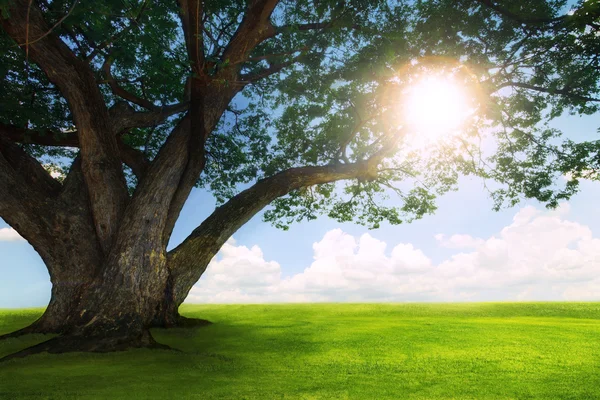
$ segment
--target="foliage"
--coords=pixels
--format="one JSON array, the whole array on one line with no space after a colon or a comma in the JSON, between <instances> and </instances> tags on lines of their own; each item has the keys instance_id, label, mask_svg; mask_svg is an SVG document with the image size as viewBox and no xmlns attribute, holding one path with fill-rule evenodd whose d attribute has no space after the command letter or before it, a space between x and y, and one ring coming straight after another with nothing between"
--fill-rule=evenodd
<instances>
[{"instance_id":1,"label":"foliage","mask_svg":"<svg viewBox=\"0 0 600 400\"><path fill-rule=\"evenodd\" d=\"M600 2L593 0L576 2L556 1L526 2L514 1L492 2L498 5L498 9L484 8L474 9L470 1L452 2L442 0L420 2L423 48L431 49L431 54L453 54L463 60L472 69L480 73L483 90L489 94L485 117L494 137L495 151L486 157L475 153L468 161L471 165L471 172L504 184L492 192L496 207L516 204L522 197L535 198L552 207L576 193L581 179L599 180L600 140L577 142L577 132L566 132L566 138L552 127L552 120L564 114L595 115L600 109L600 69L598 32L600 28ZM453 21L447 25L441 21Z\"/></svg>"}]
</instances>

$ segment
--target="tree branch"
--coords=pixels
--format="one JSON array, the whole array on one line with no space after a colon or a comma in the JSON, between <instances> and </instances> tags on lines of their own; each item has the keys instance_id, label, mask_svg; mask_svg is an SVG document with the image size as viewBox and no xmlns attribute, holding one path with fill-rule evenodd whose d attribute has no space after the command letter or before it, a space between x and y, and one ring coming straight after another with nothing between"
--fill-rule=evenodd
<instances>
[{"instance_id":1,"label":"tree branch","mask_svg":"<svg viewBox=\"0 0 600 400\"><path fill-rule=\"evenodd\" d=\"M60 188L60 184L52 179L38 162L34 160L16 145L10 143L4 138L0 137L0 216L44 256L44 249L51 249L53 239L52 230L52 219L55 214L55 195ZM48 201L51 195L53 200Z\"/></svg>"},{"instance_id":2,"label":"tree branch","mask_svg":"<svg viewBox=\"0 0 600 400\"><path fill-rule=\"evenodd\" d=\"M71 132L62 134L58 134L55 132L47 129L40 131L31 130L17 127L12 125L8 125L0 123L0 137L5 137L16 143L29 143L48 146L65 147L79 147L79 141L76 132Z\"/></svg>"},{"instance_id":3,"label":"tree branch","mask_svg":"<svg viewBox=\"0 0 600 400\"><path fill-rule=\"evenodd\" d=\"M157 107L151 111L143 112L135 111L128 103L124 102L117 107L111 108L111 119L117 133L121 132L128 129L135 128L153 127L159 125L167 120L171 116L187 111L189 108L189 103L185 102L169 105L162 107Z\"/></svg>"},{"instance_id":4,"label":"tree branch","mask_svg":"<svg viewBox=\"0 0 600 400\"><path fill-rule=\"evenodd\" d=\"M75 162L62 187L48 175L39 163L14 144L10 144L6 148L6 140L0 136L0 216L34 247L47 266L52 280L55 273L63 271L63 262L73 256L72 251L74 247L83 250L89 261L76 267L93 271L101 259L101 250L96 237L89 207L89 202L78 158ZM45 184L36 180L40 177L50 182L52 193L44 193L42 189ZM70 271L69 279L76 279L78 271ZM15 157L19 160L17 165L13 164Z\"/></svg>"},{"instance_id":5,"label":"tree branch","mask_svg":"<svg viewBox=\"0 0 600 400\"><path fill-rule=\"evenodd\" d=\"M203 37L203 0L179 0L179 13L182 24L189 60L191 61L192 69L197 77L203 76L205 69L205 61Z\"/></svg>"},{"instance_id":6,"label":"tree branch","mask_svg":"<svg viewBox=\"0 0 600 400\"><path fill-rule=\"evenodd\" d=\"M111 67L114 60L109 55L105 60L103 64L102 69L106 79L106 81L109 85L113 94L147 109L150 110L154 110L157 108L151 101L141 98L126 90L120 86L112 75L111 71Z\"/></svg>"},{"instance_id":7,"label":"tree branch","mask_svg":"<svg viewBox=\"0 0 600 400\"><path fill-rule=\"evenodd\" d=\"M31 191L37 191L40 196L49 197L56 195L61 190L61 184L50 176L50 175L39 162L25 152L25 151L2 135L1 126L0 127L0 151L3 155L7 163L13 168L23 181L29 186Z\"/></svg>"},{"instance_id":8,"label":"tree branch","mask_svg":"<svg viewBox=\"0 0 600 400\"><path fill-rule=\"evenodd\" d=\"M309 43L304 45L303 47L291 52L253 57L244 59L243 62L248 61L259 61L274 56L290 54L297 52L301 52L302 53L287 61L271 65L267 68L255 73L242 75L239 77L243 85L257 81L279 72L285 68L289 67L303 58L313 45ZM334 25L335 20L327 22L286 26L277 28L271 32L269 37L273 37L282 32L298 29L306 31L311 30L325 30ZM359 26L355 26L356 30L360 28Z\"/></svg>"},{"instance_id":9,"label":"tree branch","mask_svg":"<svg viewBox=\"0 0 600 400\"><path fill-rule=\"evenodd\" d=\"M271 37L275 34L275 29L269 20L272 12L280 0L254 0L251 1L242 21L223 53L222 60L232 65L236 65L246 60L253 49L263 41Z\"/></svg>"},{"instance_id":10,"label":"tree branch","mask_svg":"<svg viewBox=\"0 0 600 400\"><path fill-rule=\"evenodd\" d=\"M79 0L75 0L65 15L58 20L50 29L40 36L32 40L31 41L28 37L24 43L20 43L17 45L22 46L28 46L37 42L53 32L55 28L57 28L72 12Z\"/></svg>"},{"instance_id":11,"label":"tree branch","mask_svg":"<svg viewBox=\"0 0 600 400\"><path fill-rule=\"evenodd\" d=\"M168 264L174 281L174 295L177 302L183 301L194 283L198 280L205 269L207 264L234 232L275 199L299 188L348 179L373 179L377 173L376 168L380 159L372 159L360 163L327 165L329 166L292 168L265 179L260 180L250 188L243 191L215 210L184 242L168 253Z\"/></svg>"},{"instance_id":12,"label":"tree branch","mask_svg":"<svg viewBox=\"0 0 600 400\"><path fill-rule=\"evenodd\" d=\"M550 18L527 18L519 15L500 5L496 4L496 2L492 0L476 0L480 3L493 10L499 14L519 23L527 25L545 25L560 22L566 19L568 17L566 15Z\"/></svg>"},{"instance_id":13,"label":"tree branch","mask_svg":"<svg viewBox=\"0 0 600 400\"><path fill-rule=\"evenodd\" d=\"M0 123L0 138L6 138L16 143L28 143L47 146L66 147L71 147L80 148L77 132L71 132L63 134L58 134L50 130L38 131L29 130L13 126ZM137 177L141 179L148 167L149 163L145 158L142 152L131 147L122 142L122 140L118 139L118 146L121 159L125 164L129 166Z\"/></svg>"},{"instance_id":14,"label":"tree branch","mask_svg":"<svg viewBox=\"0 0 600 400\"><path fill-rule=\"evenodd\" d=\"M222 60L227 60L227 66L217 73L216 79L208 80L205 71L202 37L203 30L201 5L191 0L180 0L180 16L184 30L188 52L195 74L189 81L189 98L190 102L189 113L189 137L187 163L171 202L164 232L164 242L168 241L175 223L183 205L205 165L204 145L208 136L231 100L244 86L232 85L228 87L219 82L225 81L234 82L238 77L238 68L236 60L245 59L253 49L257 45L269 36L273 28L269 20L271 13L279 0L252 0L235 34L223 52ZM222 95L212 97L208 95L214 91ZM192 31L198 33L194 38Z\"/></svg>"},{"instance_id":15,"label":"tree branch","mask_svg":"<svg viewBox=\"0 0 600 400\"><path fill-rule=\"evenodd\" d=\"M67 101L77 127L82 158L82 169L85 179L97 233L104 251L108 251L119 220L128 199L128 194L115 135L111 126L107 108L92 70L82 60L78 59L64 42L53 33L46 34L50 29L37 5L25 0L17 0L9 3L8 10L3 8L1 15L9 14L9 18L0 17L2 26L7 34L17 43L24 43L28 37L44 37L26 47L29 57L41 67L51 82L57 86Z\"/></svg>"},{"instance_id":16,"label":"tree branch","mask_svg":"<svg viewBox=\"0 0 600 400\"><path fill-rule=\"evenodd\" d=\"M258 72L251 74L244 74L240 76L240 80L244 85L255 82L270 76L279 72L285 68L291 66L300 59L302 55L301 55L282 63L274 64Z\"/></svg>"},{"instance_id":17,"label":"tree branch","mask_svg":"<svg viewBox=\"0 0 600 400\"><path fill-rule=\"evenodd\" d=\"M503 88L508 87L516 87L535 91L555 95L560 95L583 101L598 102L600 99L592 97L581 95L564 88L562 89L551 89L533 85L525 83L517 82L509 81L511 82L506 82L498 86L494 91L495 92Z\"/></svg>"}]
</instances>

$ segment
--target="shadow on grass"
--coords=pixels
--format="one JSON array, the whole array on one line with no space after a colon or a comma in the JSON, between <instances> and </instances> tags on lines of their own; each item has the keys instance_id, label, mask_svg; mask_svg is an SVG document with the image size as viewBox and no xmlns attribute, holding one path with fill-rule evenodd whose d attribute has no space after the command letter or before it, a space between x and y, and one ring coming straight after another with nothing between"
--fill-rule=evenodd
<instances>
[{"instance_id":1,"label":"shadow on grass","mask_svg":"<svg viewBox=\"0 0 600 400\"><path fill-rule=\"evenodd\" d=\"M521 398L542 399L559 398L582 399L600 398L600 387L598 334L600 330L600 303L488 303L484 304L343 304L184 306L180 312L188 318L206 318L214 323L209 326L151 330L155 339L182 352L143 349L109 354L42 354L0 365L0 398L45 398L78 399L82 398L143 399L177 398L229 399L314 398L442 399L451 398ZM34 320L37 314L26 313L20 316L0 317L1 332L9 330L1 321L10 321L10 329L17 329ZM0 354L34 344L38 336L15 339L9 347L0 341Z\"/></svg>"}]
</instances>

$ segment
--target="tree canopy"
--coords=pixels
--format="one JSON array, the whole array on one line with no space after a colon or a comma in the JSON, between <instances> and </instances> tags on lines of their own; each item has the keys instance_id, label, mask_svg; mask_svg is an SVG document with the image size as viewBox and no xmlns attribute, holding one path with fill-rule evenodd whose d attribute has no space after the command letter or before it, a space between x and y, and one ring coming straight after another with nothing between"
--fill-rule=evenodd
<instances>
[{"instance_id":1,"label":"tree canopy","mask_svg":"<svg viewBox=\"0 0 600 400\"><path fill-rule=\"evenodd\" d=\"M207 163L197 185L211 190L221 203L234 195L240 186L291 167L363 160L377 150L377 140L402 124L391 124L393 108L389 86L407 84L418 73L414 63L433 69L468 68L465 85L478 85L481 121L471 126L480 136L483 125L500 126L497 155L477 162L472 171L510 184L494 194L498 203L513 202L522 194L554 204L574 193L580 177L596 177L598 143L553 142L558 132L544 128L543 122L567 112L586 114L598 112L598 2L586 0L569 8L566 1L503 2L483 1L316 2L308 1L279 2L271 14L273 28L250 53L234 60L225 51L248 7L245 1L208 1L203 3L202 59L207 76L238 93L206 142ZM105 101L118 112L131 115L119 134L131 192L146 162L153 159L176 122L188 108L184 83L196 73L188 58L176 2L120 1L95 2L69 1L40 2L39 8L51 29L48 33L59 36L76 57L90 64ZM432 160L456 158L461 149L446 147L438 150L446 155L388 163L388 173L376 180L352 182L341 191L326 183L311 190L300 189L277 201L265 217L279 226L323 212L340 220L356 219L373 227L383 220L395 223L433 210L432 197L451 188L456 180L456 166L430 164ZM63 93L5 32L2 36L2 93L0 118L27 151L65 175L76 152L76 126ZM403 192L405 205L399 209L374 200L373 196L391 191L400 192L396 182L426 175L415 189ZM566 187L556 189L556 173L572 175ZM222 72L229 69L240 71L233 79Z\"/></svg>"}]
</instances>

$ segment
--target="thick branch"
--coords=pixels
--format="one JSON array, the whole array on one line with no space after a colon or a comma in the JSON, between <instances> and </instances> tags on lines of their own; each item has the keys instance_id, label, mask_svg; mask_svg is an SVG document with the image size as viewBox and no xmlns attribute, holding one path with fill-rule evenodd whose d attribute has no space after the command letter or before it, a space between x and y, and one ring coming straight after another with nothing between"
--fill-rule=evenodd
<instances>
[{"instance_id":1,"label":"thick branch","mask_svg":"<svg viewBox=\"0 0 600 400\"><path fill-rule=\"evenodd\" d=\"M16 143L27 143L47 146L80 148L78 136L76 132L72 132L61 134L48 130L38 131L28 130L10 125L0 124L0 138L7 138ZM130 167L139 180L144 174L150 163L145 158L143 152L135 149L127 145L119 138L117 139L120 157L123 163Z\"/></svg>"},{"instance_id":2,"label":"thick branch","mask_svg":"<svg viewBox=\"0 0 600 400\"><path fill-rule=\"evenodd\" d=\"M58 20L48 31L40 36L35 38L27 38L27 40L23 43L19 43L20 46L24 46L23 45L27 46L32 44L42 39L54 31L58 26L62 24L67 17L72 13L79 0L75 0L65 15Z\"/></svg>"},{"instance_id":3,"label":"thick branch","mask_svg":"<svg viewBox=\"0 0 600 400\"><path fill-rule=\"evenodd\" d=\"M184 29L189 56L196 74L189 80L189 135L187 163L171 202L164 232L164 241L168 242L171 233L182 207L204 166L205 162L204 144L231 100L243 87L238 85L222 85L219 81L236 81L238 77L238 67L236 60L247 58L253 48L272 34L273 27L269 20L271 13L279 0L255 0L251 1L240 25L224 51L222 60L227 60L229 66L220 71L217 79L209 81L205 75L203 44L201 40L203 30L201 5L191 0L180 0L180 15ZM193 32L199 32L194 38ZM211 96L212 93L219 93L215 96Z\"/></svg>"},{"instance_id":4,"label":"thick branch","mask_svg":"<svg viewBox=\"0 0 600 400\"><path fill-rule=\"evenodd\" d=\"M139 128L156 126L162 123L170 117L176 114L179 114L188 110L189 108L189 103L179 103L171 105L158 108L150 112L135 112L122 116L122 120L118 121L117 123L121 130L131 128Z\"/></svg>"},{"instance_id":5,"label":"thick branch","mask_svg":"<svg viewBox=\"0 0 600 400\"><path fill-rule=\"evenodd\" d=\"M299 188L341 180L361 178L372 179L377 173L376 169L378 162L368 161L352 164L340 164L316 167L310 167L292 168L260 181L250 188L241 192L222 206L218 208L182 243L168 254L168 264L173 278L175 299L179 304L184 300L192 286L200 277L208 263L230 236L267 205L277 198Z\"/></svg>"},{"instance_id":6,"label":"thick branch","mask_svg":"<svg viewBox=\"0 0 600 400\"><path fill-rule=\"evenodd\" d=\"M27 154L19 147L0 136L0 216L34 247L46 265L53 284L61 283L74 289L84 283L85 278L92 277L102 259L100 246L97 240L89 206L89 202L80 166L80 161L76 160L62 187L48 175L38 162ZM67 301L77 302L79 297L73 297ZM55 320L55 324L63 324L65 320ZM50 307L57 305L51 300Z\"/></svg>"},{"instance_id":7,"label":"thick branch","mask_svg":"<svg viewBox=\"0 0 600 400\"><path fill-rule=\"evenodd\" d=\"M164 233L165 243L168 241L181 210L205 165L205 151L204 146L207 137L211 133L229 104L241 87L237 86L224 87L213 81L202 89L194 88L194 85L199 85L202 81L194 79L192 83L192 97L190 130L192 130L190 137L188 163L179 183L179 186L172 200ZM209 95L216 92L220 95Z\"/></svg>"},{"instance_id":8,"label":"thick branch","mask_svg":"<svg viewBox=\"0 0 600 400\"><path fill-rule=\"evenodd\" d=\"M79 147L79 140L76 132L71 132L60 134L47 129L39 131L30 130L0 123L0 137L5 137L16 143L28 143L48 146L65 147Z\"/></svg>"},{"instance_id":9,"label":"thick branch","mask_svg":"<svg viewBox=\"0 0 600 400\"><path fill-rule=\"evenodd\" d=\"M133 148L123 142L124 141L119 140L118 143L121 159L123 163L129 167L139 180L144 177L150 165L150 163L146 158L143 152Z\"/></svg>"},{"instance_id":10,"label":"thick branch","mask_svg":"<svg viewBox=\"0 0 600 400\"><path fill-rule=\"evenodd\" d=\"M48 191L53 192L57 189L43 175L44 171L39 171L42 167L36 168L28 159L28 155L22 153L21 149L8 143L0 137L0 216L22 236L32 244L41 247L51 248L52 238L48 228L51 224L50 220L53 213L47 202Z\"/></svg>"},{"instance_id":11,"label":"thick branch","mask_svg":"<svg viewBox=\"0 0 600 400\"><path fill-rule=\"evenodd\" d=\"M203 0L179 0L179 13L182 24L189 59L191 63L193 71L197 77L204 75L204 61L203 24Z\"/></svg>"},{"instance_id":12,"label":"thick branch","mask_svg":"<svg viewBox=\"0 0 600 400\"><path fill-rule=\"evenodd\" d=\"M173 196L179 188L179 182L188 162L188 150L190 117L184 117L169 136L143 178L137 185L135 192L122 217L121 228L118 232L111 257L109 261L113 269L107 270L105 274L124 273L118 271L127 271L138 262L137 258L124 259L121 254L139 254L144 258L148 258L157 269L157 273L167 273L165 266L166 262L165 252L164 230ZM140 241L139 232L144 232L144 238ZM156 249L161 249L157 254Z\"/></svg>"},{"instance_id":13,"label":"thick branch","mask_svg":"<svg viewBox=\"0 0 600 400\"><path fill-rule=\"evenodd\" d=\"M404 130L398 130L384 135L372 145L374 150L366 160L354 163L292 168L259 181L252 187L243 191L215 210L184 242L168 253L168 264L173 284L173 295L177 304L183 302L193 284L199 279L209 262L229 237L238 229L272 201L296 189L340 180L357 179L371 181L377 178L379 164L396 151L397 143L404 137Z\"/></svg>"},{"instance_id":14,"label":"thick branch","mask_svg":"<svg viewBox=\"0 0 600 400\"><path fill-rule=\"evenodd\" d=\"M171 116L187 111L189 108L189 102L178 103L161 107L156 107L151 111L140 112L136 111L127 102L123 102L116 106L111 108L110 113L112 122L114 126L114 130L118 133L128 129L135 128L154 127L164 122Z\"/></svg>"},{"instance_id":15,"label":"thick branch","mask_svg":"<svg viewBox=\"0 0 600 400\"><path fill-rule=\"evenodd\" d=\"M61 184L50 176L50 175L42 166L39 162L29 155L18 146L6 138L2 133L0 125L0 151L3 155L6 161L20 178L25 185L29 186L29 190L36 192L43 197L47 197L55 195L61 190Z\"/></svg>"},{"instance_id":16,"label":"thick branch","mask_svg":"<svg viewBox=\"0 0 600 400\"><path fill-rule=\"evenodd\" d=\"M269 20L272 12L280 0L256 0L251 1L242 21L231 40L223 52L222 60L232 65L236 65L246 60L253 49L263 41L273 36L276 32L274 27Z\"/></svg>"},{"instance_id":17,"label":"thick branch","mask_svg":"<svg viewBox=\"0 0 600 400\"><path fill-rule=\"evenodd\" d=\"M82 168L90 198L96 229L104 250L108 251L119 220L128 198L126 184L121 166L118 145L111 126L107 108L92 71L89 66L75 56L64 42L53 33L47 34L50 29L37 5L27 0L20 0L9 3L11 7L7 10L3 9L2 15L9 14L9 18L1 20L3 29L16 43L21 43L28 56L41 67L52 83L56 85L67 100L77 126L82 158ZM29 37L42 38L33 43L27 43Z\"/></svg>"}]
</instances>

